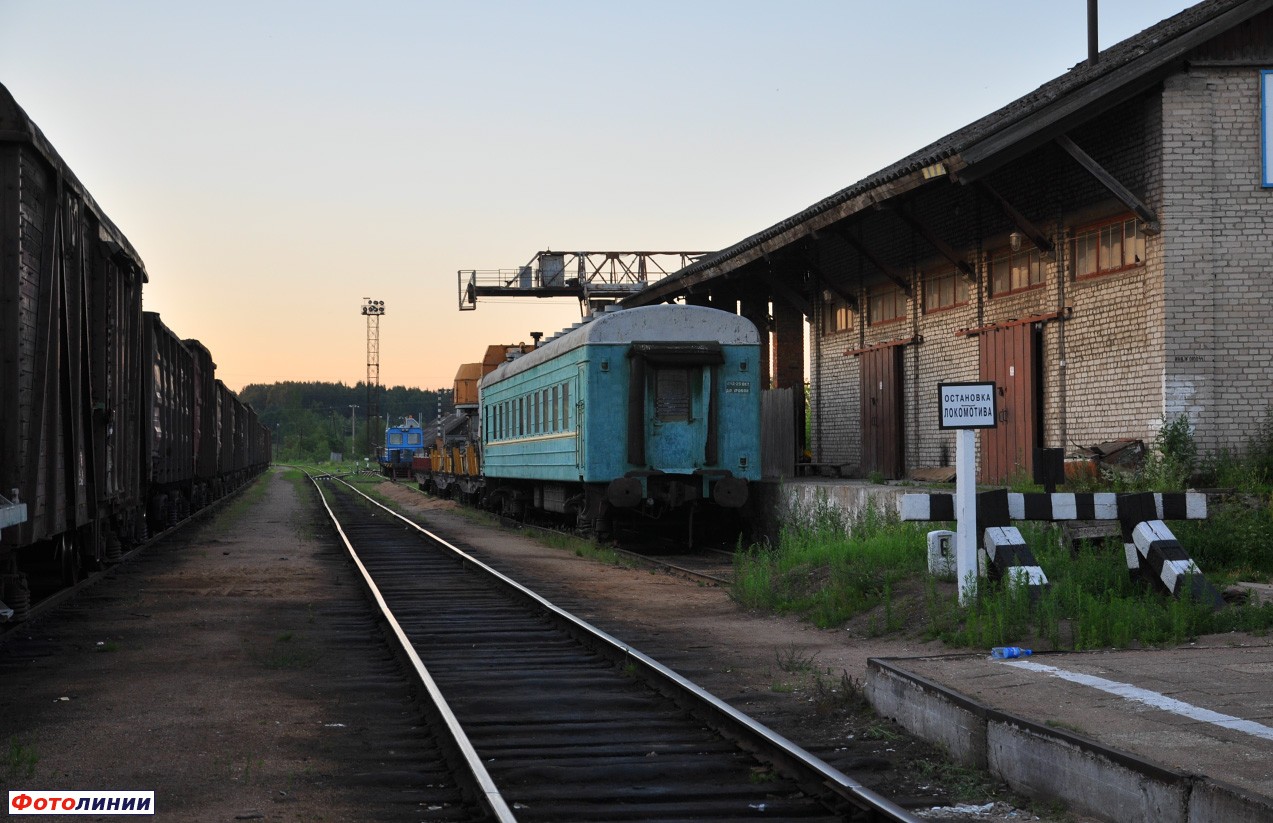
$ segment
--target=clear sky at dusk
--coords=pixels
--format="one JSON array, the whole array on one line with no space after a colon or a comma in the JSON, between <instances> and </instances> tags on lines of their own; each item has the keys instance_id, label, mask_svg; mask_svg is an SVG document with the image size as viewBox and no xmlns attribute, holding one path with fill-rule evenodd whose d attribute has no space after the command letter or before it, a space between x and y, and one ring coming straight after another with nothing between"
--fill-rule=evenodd
<instances>
[{"instance_id":1,"label":"clear sky at dusk","mask_svg":"<svg viewBox=\"0 0 1273 823\"><path fill-rule=\"evenodd\" d=\"M449 388L458 364L478 360L488 343L528 341L530 330L551 333L579 319L576 300L482 299L473 313L457 311L456 270L515 268L540 250L719 249L765 228L1056 77L1086 57L1086 0L838 1L459 2L247 0L0 0L0 78L144 259L150 276L144 303L181 336L198 338L211 350L227 386L288 380L361 381L366 375L364 297L386 301L380 328L381 384ZM1099 39L1103 48L1191 5L1184 0L1104 0Z\"/></svg>"}]
</instances>

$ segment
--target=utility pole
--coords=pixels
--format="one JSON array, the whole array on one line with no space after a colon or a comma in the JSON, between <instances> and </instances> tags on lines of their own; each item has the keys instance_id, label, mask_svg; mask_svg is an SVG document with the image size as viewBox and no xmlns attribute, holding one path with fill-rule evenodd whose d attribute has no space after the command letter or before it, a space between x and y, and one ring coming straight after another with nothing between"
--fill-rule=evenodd
<instances>
[{"instance_id":1,"label":"utility pole","mask_svg":"<svg viewBox=\"0 0 1273 823\"><path fill-rule=\"evenodd\" d=\"M350 457L353 458L356 451L356 434L355 411L359 406L355 404L350 404L351 414L351 446Z\"/></svg>"},{"instance_id":2,"label":"utility pole","mask_svg":"<svg viewBox=\"0 0 1273 823\"><path fill-rule=\"evenodd\" d=\"M373 438L373 421L378 419L378 403L379 399L378 386L379 367L378 338L379 318L385 314L385 302L365 298L361 313L367 317L367 376L366 380L367 392L366 411L368 452L373 453L376 448L376 442Z\"/></svg>"}]
</instances>

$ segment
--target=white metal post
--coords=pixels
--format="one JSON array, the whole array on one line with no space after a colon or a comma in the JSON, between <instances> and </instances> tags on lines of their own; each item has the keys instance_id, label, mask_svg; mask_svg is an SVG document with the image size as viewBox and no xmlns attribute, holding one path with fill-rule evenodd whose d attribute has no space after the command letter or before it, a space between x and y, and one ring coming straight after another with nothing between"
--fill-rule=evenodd
<instances>
[{"instance_id":1,"label":"white metal post","mask_svg":"<svg viewBox=\"0 0 1273 823\"><path fill-rule=\"evenodd\" d=\"M955 512L957 520L956 547L956 565L960 604L966 606L968 599L976 594L978 573L976 537L977 533L975 479L975 429L957 429L956 436L956 489Z\"/></svg>"}]
</instances>

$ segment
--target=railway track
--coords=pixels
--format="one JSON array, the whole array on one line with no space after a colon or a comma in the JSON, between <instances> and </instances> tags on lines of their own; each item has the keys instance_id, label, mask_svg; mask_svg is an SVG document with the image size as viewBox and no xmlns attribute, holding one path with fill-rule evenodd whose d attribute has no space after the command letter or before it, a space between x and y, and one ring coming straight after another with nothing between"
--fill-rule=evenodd
<instances>
[{"instance_id":1,"label":"railway track","mask_svg":"<svg viewBox=\"0 0 1273 823\"><path fill-rule=\"evenodd\" d=\"M465 777L456 776L496 819L533 821L766 819L916 821L913 816L637 651L581 621L338 480L320 477L314 483L386 620L432 701L435 722L449 729Z\"/></svg>"}]
</instances>

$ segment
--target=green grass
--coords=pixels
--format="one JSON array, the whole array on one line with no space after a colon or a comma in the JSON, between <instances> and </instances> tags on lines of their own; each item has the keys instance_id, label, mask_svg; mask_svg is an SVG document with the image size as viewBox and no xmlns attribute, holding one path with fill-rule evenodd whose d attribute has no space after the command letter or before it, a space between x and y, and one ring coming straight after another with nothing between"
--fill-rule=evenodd
<instances>
[{"instance_id":1,"label":"green grass","mask_svg":"<svg viewBox=\"0 0 1273 823\"><path fill-rule=\"evenodd\" d=\"M954 584L940 584L927 573L925 533L936 525L904 523L870 510L853 522L841 523L823 513L808 526L786 528L775 547L755 547L737 555L733 598L747 607L795 615L821 627L839 627L853 619L867 635L909 634L955 647L986 648L996 645L1027 645L1038 650L1170 645L1186 642L1202 634L1237 631L1265 634L1273 625L1273 605L1235 604L1215 611L1205 604L1169 597L1128 575L1121 541L1083 544L1075 551L1065 544L1056 525L1024 522L1018 525L1049 579L1050 586L1033 599L1026 587L981 580L977 594L961 607ZM1273 561L1273 526L1268 509L1238 506L1214 508L1211 519L1176 531L1214 586L1222 586L1239 579L1266 579Z\"/></svg>"},{"instance_id":2,"label":"green grass","mask_svg":"<svg viewBox=\"0 0 1273 823\"><path fill-rule=\"evenodd\" d=\"M34 777L37 765L40 759L34 748L19 741L15 738L10 738L5 758L5 773L12 779L30 779Z\"/></svg>"},{"instance_id":3,"label":"green grass","mask_svg":"<svg viewBox=\"0 0 1273 823\"><path fill-rule=\"evenodd\" d=\"M985 648L996 645L1029 645L1036 649L1082 649L1179 644L1202 634L1238 631L1264 635L1273 625L1273 605L1233 604L1214 610L1205 604L1169 597L1146 583L1130 579L1120 539L1069 547L1054 524L1027 522L1017 524L1051 583L1034 599L1024 587L981 581L974 597L961 606L954 584L937 582L926 572L926 532L942 524L901 522L872 510L849 521L822 500L809 512L796 512L775 546L757 547L737 555L733 596L745 606L799 616L821 627L840 626L852 620L867 634L905 633L958 647ZM1171 529L1213 586L1220 589L1240 581L1273 582L1273 409L1271 405L1254 434L1242 445L1201 454L1190 419L1183 415L1165 421L1141 465L1132 470L1105 470L1101 476L1067 487L1068 491L1177 491L1189 488L1225 489L1227 493L1210 495L1207 520L1172 522ZM1013 491L1041 491L1022 473L1008 483Z\"/></svg>"},{"instance_id":4,"label":"green grass","mask_svg":"<svg viewBox=\"0 0 1273 823\"><path fill-rule=\"evenodd\" d=\"M805 617L819 627L837 626L857 614L884 605L880 633L899 629L898 615L890 614L891 594L900 583L926 570L926 555L913 549L923 544L925 531L915 524L903 524L871 510L849 529L824 515L810 526L785 528L777 547L754 547L736 555L733 597L744 606Z\"/></svg>"}]
</instances>

